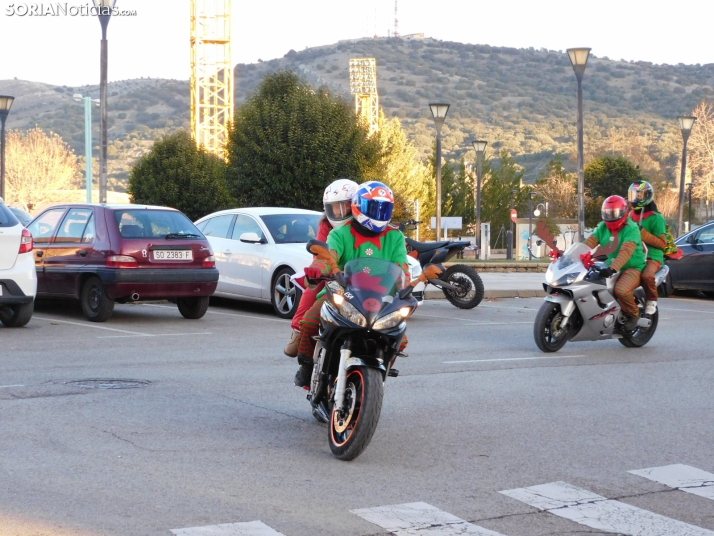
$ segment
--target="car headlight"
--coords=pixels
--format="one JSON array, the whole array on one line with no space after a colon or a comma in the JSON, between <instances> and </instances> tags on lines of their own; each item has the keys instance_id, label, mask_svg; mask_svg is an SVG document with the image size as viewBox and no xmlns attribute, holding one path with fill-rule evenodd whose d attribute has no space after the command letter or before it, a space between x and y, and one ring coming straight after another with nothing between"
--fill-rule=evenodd
<instances>
[{"instance_id":1,"label":"car headlight","mask_svg":"<svg viewBox=\"0 0 714 536\"><path fill-rule=\"evenodd\" d=\"M391 328L398 325L408 317L412 313L412 308L408 307L403 307L396 311L395 311L376 321L373 326L373 329L380 330Z\"/></svg>"},{"instance_id":2,"label":"car headlight","mask_svg":"<svg viewBox=\"0 0 714 536\"><path fill-rule=\"evenodd\" d=\"M573 283L579 274L573 273L569 273L559 279L551 284L551 286L556 287L567 286Z\"/></svg>"},{"instance_id":3,"label":"car headlight","mask_svg":"<svg viewBox=\"0 0 714 536\"><path fill-rule=\"evenodd\" d=\"M333 295L333 302L336 308L342 317L349 321L362 327L367 327L367 321L363 314L358 311L351 303L345 300L343 296L339 295Z\"/></svg>"}]
</instances>

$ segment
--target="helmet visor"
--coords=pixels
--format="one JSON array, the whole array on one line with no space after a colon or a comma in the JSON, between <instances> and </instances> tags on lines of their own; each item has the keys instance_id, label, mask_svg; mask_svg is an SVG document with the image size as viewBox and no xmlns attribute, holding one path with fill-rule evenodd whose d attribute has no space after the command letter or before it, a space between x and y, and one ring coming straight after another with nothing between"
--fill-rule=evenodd
<instances>
[{"instance_id":1,"label":"helmet visor","mask_svg":"<svg viewBox=\"0 0 714 536\"><path fill-rule=\"evenodd\" d=\"M622 207L609 207L607 208L603 208L601 212L602 218L606 222L614 222L619 220L623 218L626 214L626 208Z\"/></svg>"},{"instance_id":2,"label":"helmet visor","mask_svg":"<svg viewBox=\"0 0 714 536\"><path fill-rule=\"evenodd\" d=\"M360 197L356 200L359 211L365 216L373 220L382 222L391 220L394 204L392 201L386 200L367 199Z\"/></svg>"},{"instance_id":3,"label":"helmet visor","mask_svg":"<svg viewBox=\"0 0 714 536\"><path fill-rule=\"evenodd\" d=\"M339 201L325 204L324 207L326 216L328 220L339 221L345 220L351 216L351 203L348 199L344 201Z\"/></svg>"}]
</instances>

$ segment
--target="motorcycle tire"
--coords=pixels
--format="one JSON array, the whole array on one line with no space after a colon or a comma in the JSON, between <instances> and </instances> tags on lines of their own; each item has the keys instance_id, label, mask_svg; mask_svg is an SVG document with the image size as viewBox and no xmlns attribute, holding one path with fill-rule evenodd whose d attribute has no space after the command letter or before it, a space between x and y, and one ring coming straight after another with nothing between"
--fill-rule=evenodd
<instances>
[{"instance_id":1,"label":"motorcycle tire","mask_svg":"<svg viewBox=\"0 0 714 536\"><path fill-rule=\"evenodd\" d=\"M383 378L381 372L372 368L360 368L349 370L346 383L345 405L348 409L343 419L333 407L328 433L330 448L334 456L343 461L350 461L360 455L368 445L376 429L379 420L383 398Z\"/></svg>"},{"instance_id":2,"label":"motorcycle tire","mask_svg":"<svg viewBox=\"0 0 714 536\"><path fill-rule=\"evenodd\" d=\"M636 328L632 333L624 335L622 338L617 339L622 345L631 348L638 348L643 346L649 342L653 336L657 328L659 311L657 310L654 314L649 317L651 322L650 326L646 329L640 328Z\"/></svg>"},{"instance_id":3,"label":"motorcycle tire","mask_svg":"<svg viewBox=\"0 0 714 536\"><path fill-rule=\"evenodd\" d=\"M554 329L554 325L559 322L562 317L561 309L559 304L549 302L545 302L538 311L534 325L534 339L539 349L543 352L555 352L561 349L565 345L569 338L569 331L567 328L558 330Z\"/></svg>"},{"instance_id":4,"label":"motorcycle tire","mask_svg":"<svg viewBox=\"0 0 714 536\"><path fill-rule=\"evenodd\" d=\"M484 296L484 288L482 280L476 271L472 267L460 264L451 266L441 275L439 279L459 288L459 292L448 289L442 289L447 299L450 303L458 308L465 309L470 309L476 307L482 300Z\"/></svg>"}]
</instances>

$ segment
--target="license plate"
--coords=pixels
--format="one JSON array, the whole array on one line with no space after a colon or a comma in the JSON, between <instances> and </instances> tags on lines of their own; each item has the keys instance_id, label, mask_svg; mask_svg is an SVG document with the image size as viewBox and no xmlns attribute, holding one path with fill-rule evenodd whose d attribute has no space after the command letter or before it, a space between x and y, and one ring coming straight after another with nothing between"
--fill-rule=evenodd
<instances>
[{"instance_id":1,"label":"license plate","mask_svg":"<svg viewBox=\"0 0 714 536\"><path fill-rule=\"evenodd\" d=\"M153 260L158 261L174 260L179 261L193 261L193 254L192 250L152 250Z\"/></svg>"}]
</instances>

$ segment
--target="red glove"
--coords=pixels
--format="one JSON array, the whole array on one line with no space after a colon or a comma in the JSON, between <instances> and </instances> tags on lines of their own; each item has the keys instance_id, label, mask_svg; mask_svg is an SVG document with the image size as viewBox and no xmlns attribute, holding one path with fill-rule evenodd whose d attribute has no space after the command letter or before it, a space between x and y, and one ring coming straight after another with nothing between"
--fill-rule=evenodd
<instances>
[{"instance_id":1,"label":"red glove","mask_svg":"<svg viewBox=\"0 0 714 536\"><path fill-rule=\"evenodd\" d=\"M319 268L313 267L308 267L304 269L305 276L311 283L319 279L323 276L322 272Z\"/></svg>"},{"instance_id":2,"label":"red glove","mask_svg":"<svg viewBox=\"0 0 714 536\"><path fill-rule=\"evenodd\" d=\"M588 252L581 255L580 254L580 258L585 268L588 269L594 265L595 261L593 260L591 252Z\"/></svg>"},{"instance_id":3,"label":"red glove","mask_svg":"<svg viewBox=\"0 0 714 536\"><path fill-rule=\"evenodd\" d=\"M552 262L554 262L559 258L562 256L563 252L556 248L557 249L552 249L549 254L552 259Z\"/></svg>"}]
</instances>

